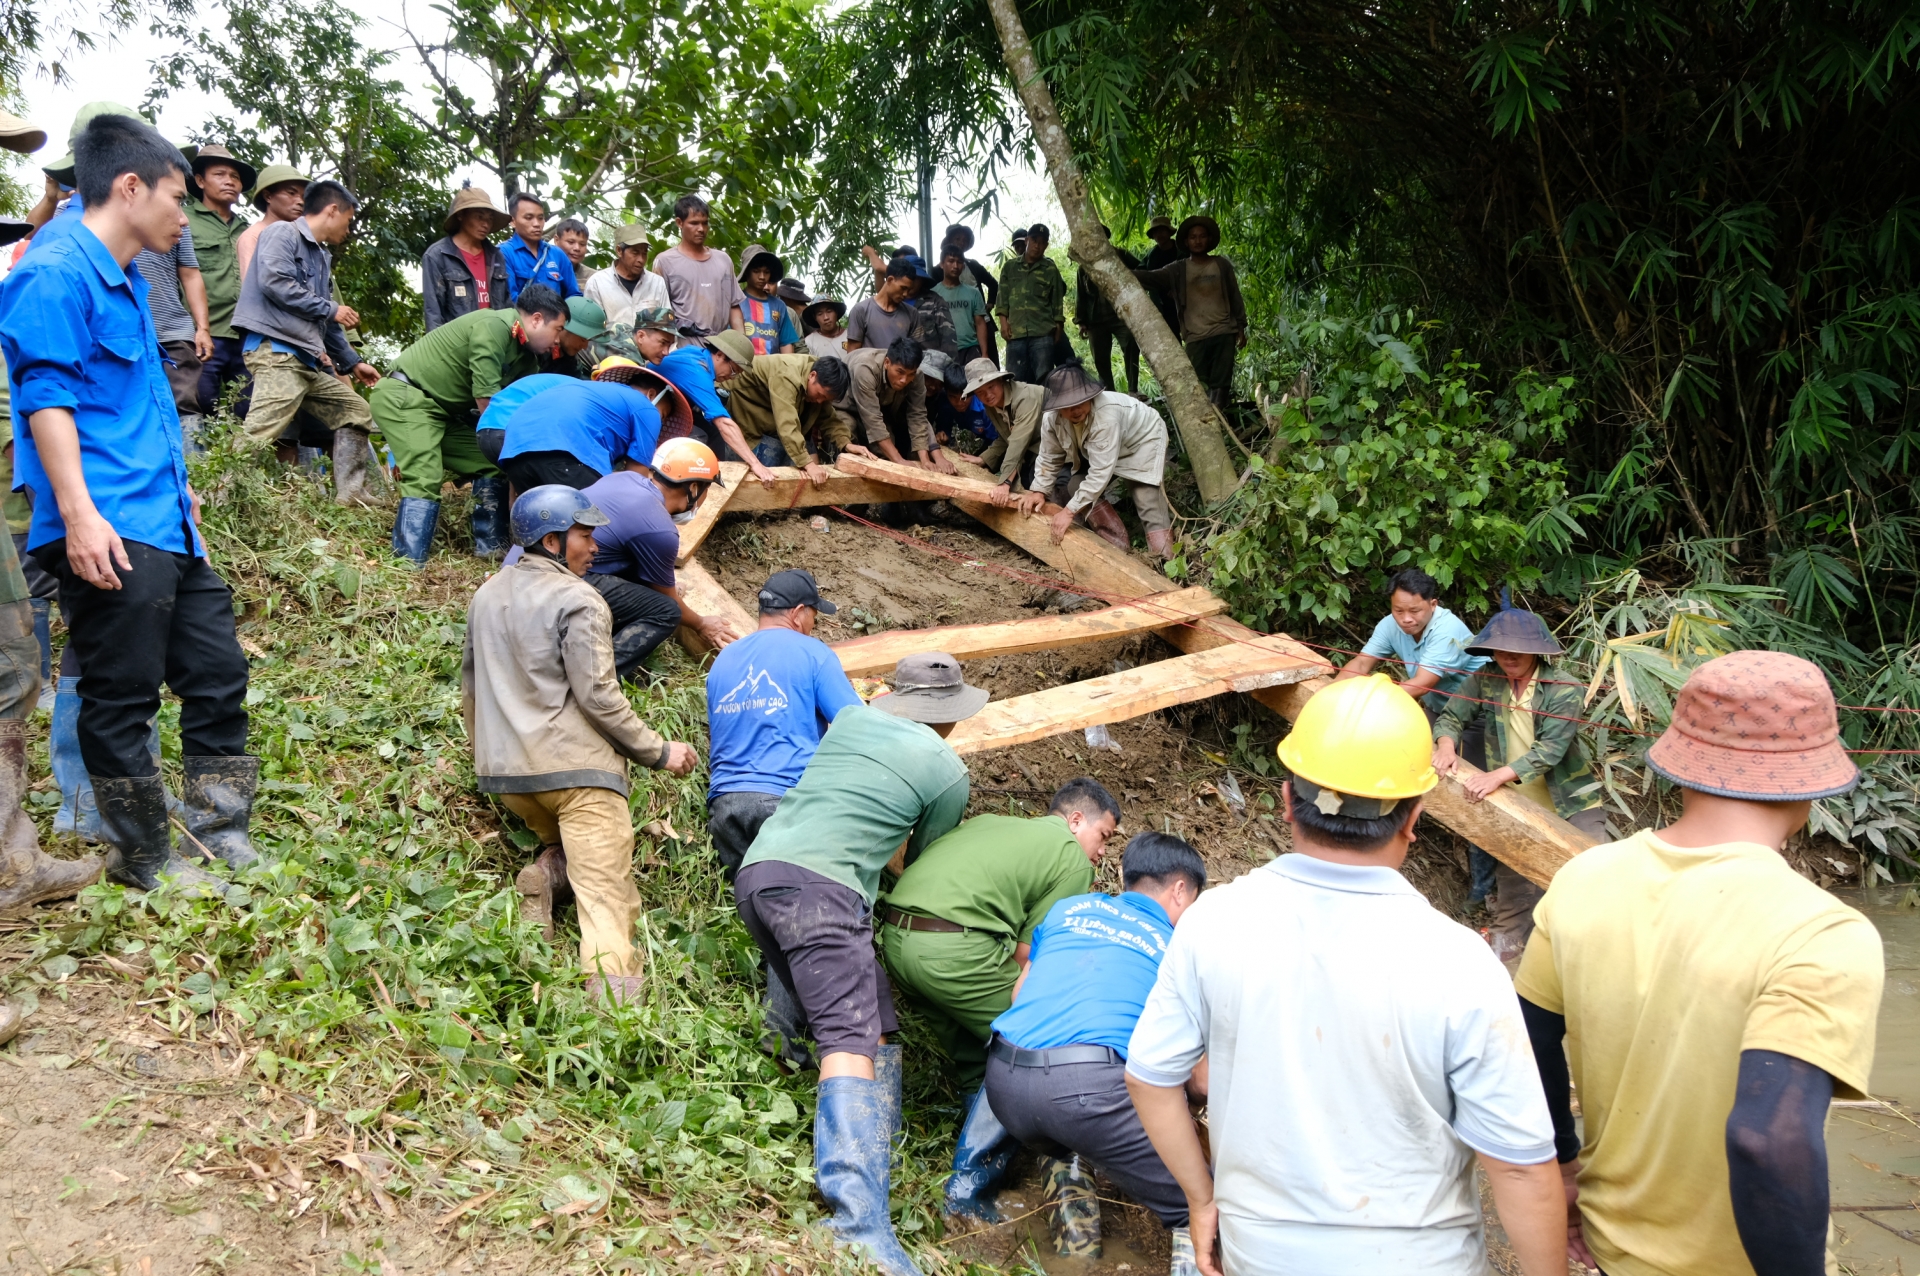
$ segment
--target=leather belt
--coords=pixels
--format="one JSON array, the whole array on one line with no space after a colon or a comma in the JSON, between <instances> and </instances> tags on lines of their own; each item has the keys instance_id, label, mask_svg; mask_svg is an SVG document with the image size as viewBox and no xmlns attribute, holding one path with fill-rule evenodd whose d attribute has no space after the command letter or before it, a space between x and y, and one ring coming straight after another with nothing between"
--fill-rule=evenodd
<instances>
[{"instance_id":1,"label":"leather belt","mask_svg":"<svg viewBox=\"0 0 1920 1276\"><path fill-rule=\"evenodd\" d=\"M1078 1064L1120 1064L1126 1061L1118 1051L1106 1046L1092 1045L1073 1045L1040 1050L1031 1050L1018 1047L996 1034L989 1045L989 1054L1015 1067L1027 1068L1060 1066Z\"/></svg>"},{"instance_id":2,"label":"leather belt","mask_svg":"<svg viewBox=\"0 0 1920 1276\"><path fill-rule=\"evenodd\" d=\"M885 923L909 931L944 933L967 933L969 928L941 919L907 914L897 909L889 908L884 919Z\"/></svg>"}]
</instances>

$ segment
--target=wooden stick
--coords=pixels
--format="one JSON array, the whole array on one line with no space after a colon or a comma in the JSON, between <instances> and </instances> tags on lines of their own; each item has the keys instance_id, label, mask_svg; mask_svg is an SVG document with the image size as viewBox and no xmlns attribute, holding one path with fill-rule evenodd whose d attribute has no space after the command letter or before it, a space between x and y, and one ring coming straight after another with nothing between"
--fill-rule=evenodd
<instances>
[{"instance_id":1,"label":"wooden stick","mask_svg":"<svg viewBox=\"0 0 1920 1276\"><path fill-rule=\"evenodd\" d=\"M840 470L830 469L825 485L815 486L800 469L771 466L776 482L771 490L757 480L747 476L735 489L728 504L728 512L776 512L823 505L877 503L926 499L920 493L900 486L866 479Z\"/></svg>"},{"instance_id":2,"label":"wooden stick","mask_svg":"<svg viewBox=\"0 0 1920 1276\"><path fill-rule=\"evenodd\" d=\"M1180 622L1220 614L1226 605L1205 589L1196 587L1161 595L1148 604L1125 605L1096 611L995 623L885 632L834 644L834 650L848 676L870 676L890 671L902 656L939 650L965 660L1076 646L1149 631Z\"/></svg>"},{"instance_id":3,"label":"wooden stick","mask_svg":"<svg viewBox=\"0 0 1920 1276\"><path fill-rule=\"evenodd\" d=\"M676 566L684 566L693 556L738 492L741 481L748 472L747 466L738 462L720 462L721 484L709 485L700 505L691 520L679 526L680 546L676 556Z\"/></svg>"},{"instance_id":4,"label":"wooden stick","mask_svg":"<svg viewBox=\"0 0 1920 1276\"><path fill-rule=\"evenodd\" d=\"M679 568L677 584L683 599L692 610L704 616L718 615L732 623L736 631L743 636L752 632L759 626L756 617L750 614L695 560ZM698 631L683 625L678 631L679 642L693 655L703 655L712 648Z\"/></svg>"}]
</instances>

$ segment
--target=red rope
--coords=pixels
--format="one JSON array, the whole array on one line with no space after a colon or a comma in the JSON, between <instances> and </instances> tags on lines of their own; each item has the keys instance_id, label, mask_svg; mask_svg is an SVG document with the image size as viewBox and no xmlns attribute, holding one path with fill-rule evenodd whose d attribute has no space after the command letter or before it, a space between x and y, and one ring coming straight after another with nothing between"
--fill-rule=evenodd
<instances>
[{"instance_id":1,"label":"red rope","mask_svg":"<svg viewBox=\"0 0 1920 1276\"><path fill-rule=\"evenodd\" d=\"M999 565L975 558L856 515L838 505L826 507L841 516L902 543L948 559L969 568L986 570L1002 577L1038 587L1062 590L1106 602L1110 605L1128 605L1154 612L1152 596L1129 597L1098 591L1066 579ZM1535 716L1567 721L1598 730L1654 739L1660 734L1572 716L1529 710ZM1355 656L1369 653L1290 638L1299 646L1330 653ZM1849 754L1889 756L1920 756L1920 750L1870 749L1848 749ZM1507 703L1434 688L1430 693L1503 708ZM1194 620L1162 608L1170 627L1200 628ZM1886 712L1920 713L1920 709L1841 705L1839 709ZM1543 685L1587 686L1582 681L1534 679ZM1247 638L1227 637L1228 642L1251 643Z\"/></svg>"}]
</instances>

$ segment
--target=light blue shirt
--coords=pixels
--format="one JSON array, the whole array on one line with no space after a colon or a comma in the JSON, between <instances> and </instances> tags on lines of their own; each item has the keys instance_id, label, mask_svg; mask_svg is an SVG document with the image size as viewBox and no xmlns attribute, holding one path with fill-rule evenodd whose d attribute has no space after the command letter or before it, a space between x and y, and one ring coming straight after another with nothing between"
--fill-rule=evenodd
<instances>
[{"instance_id":1,"label":"light blue shirt","mask_svg":"<svg viewBox=\"0 0 1920 1276\"><path fill-rule=\"evenodd\" d=\"M1466 676L1487 664L1487 657L1468 655L1465 650L1474 633L1453 613L1445 607L1438 607L1417 641L1403 631L1391 615L1381 618L1362 650L1364 654L1381 659L1394 659L1406 666L1408 679L1424 668L1443 674L1434 689L1441 692L1457 692L1465 682Z\"/></svg>"},{"instance_id":2,"label":"light blue shirt","mask_svg":"<svg viewBox=\"0 0 1920 1276\"><path fill-rule=\"evenodd\" d=\"M1106 1045L1124 1055L1173 936L1173 927L1158 901L1131 890L1118 896L1093 893L1060 900L1050 909L1031 939L1030 965L1017 1002L993 1021L992 1030L1018 1047L1037 1050L1077 1044Z\"/></svg>"},{"instance_id":3,"label":"light blue shirt","mask_svg":"<svg viewBox=\"0 0 1920 1276\"><path fill-rule=\"evenodd\" d=\"M715 658L706 682L711 757L709 799L727 792L745 791L783 795L798 783L827 729L841 709L861 702L833 651L819 640L788 629L760 629L728 645Z\"/></svg>"}]
</instances>

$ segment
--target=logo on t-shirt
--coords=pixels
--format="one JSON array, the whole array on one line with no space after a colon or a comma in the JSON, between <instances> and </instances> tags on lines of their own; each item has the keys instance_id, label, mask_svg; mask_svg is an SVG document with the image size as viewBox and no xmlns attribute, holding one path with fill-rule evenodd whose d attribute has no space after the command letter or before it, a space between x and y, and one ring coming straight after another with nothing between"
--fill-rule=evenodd
<instances>
[{"instance_id":1,"label":"logo on t-shirt","mask_svg":"<svg viewBox=\"0 0 1920 1276\"><path fill-rule=\"evenodd\" d=\"M750 663L745 677L715 703L714 713L737 714L750 711L757 711L768 717L791 707L786 691L779 686L770 673L755 669Z\"/></svg>"}]
</instances>

